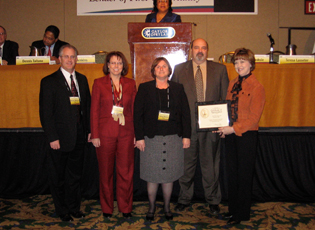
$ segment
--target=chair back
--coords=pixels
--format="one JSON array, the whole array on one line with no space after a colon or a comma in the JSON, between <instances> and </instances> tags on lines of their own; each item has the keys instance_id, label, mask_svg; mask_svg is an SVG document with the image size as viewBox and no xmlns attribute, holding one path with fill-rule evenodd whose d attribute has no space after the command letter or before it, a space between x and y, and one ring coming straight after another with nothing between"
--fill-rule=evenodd
<instances>
[{"instance_id":1,"label":"chair back","mask_svg":"<svg viewBox=\"0 0 315 230\"><path fill-rule=\"evenodd\" d=\"M230 51L232 52L228 52L224 54L222 54L219 58L219 62L222 63L231 63L231 60L234 54L234 51Z\"/></svg>"}]
</instances>

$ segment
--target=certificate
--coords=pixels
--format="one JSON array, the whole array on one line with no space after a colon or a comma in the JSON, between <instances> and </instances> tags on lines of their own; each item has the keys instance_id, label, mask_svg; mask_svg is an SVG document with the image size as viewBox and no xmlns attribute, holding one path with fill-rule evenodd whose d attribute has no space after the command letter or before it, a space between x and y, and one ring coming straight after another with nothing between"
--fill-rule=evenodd
<instances>
[{"instance_id":1,"label":"certificate","mask_svg":"<svg viewBox=\"0 0 315 230\"><path fill-rule=\"evenodd\" d=\"M227 101L222 101L200 102L196 102L196 107L195 111L196 115L196 123L197 131L212 131L217 130L217 128L226 126L230 126L232 125L231 114L231 102L226 100Z\"/></svg>"}]
</instances>

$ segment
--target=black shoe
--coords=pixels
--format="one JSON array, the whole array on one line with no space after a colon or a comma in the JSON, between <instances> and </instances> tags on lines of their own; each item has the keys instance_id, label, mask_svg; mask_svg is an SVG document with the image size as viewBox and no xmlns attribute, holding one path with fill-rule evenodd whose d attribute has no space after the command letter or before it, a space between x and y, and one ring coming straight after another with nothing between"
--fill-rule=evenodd
<instances>
[{"instance_id":1,"label":"black shoe","mask_svg":"<svg viewBox=\"0 0 315 230\"><path fill-rule=\"evenodd\" d=\"M209 205L210 210L210 214L215 215L219 214L220 210L219 205Z\"/></svg>"},{"instance_id":2,"label":"black shoe","mask_svg":"<svg viewBox=\"0 0 315 230\"><path fill-rule=\"evenodd\" d=\"M132 216L132 214L130 213L123 213L123 217L126 218L131 218Z\"/></svg>"},{"instance_id":3,"label":"black shoe","mask_svg":"<svg viewBox=\"0 0 315 230\"><path fill-rule=\"evenodd\" d=\"M173 220L173 214L170 212L165 212L165 216L166 220L169 220L167 221L172 220Z\"/></svg>"},{"instance_id":4,"label":"black shoe","mask_svg":"<svg viewBox=\"0 0 315 230\"><path fill-rule=\"evenodd\" d=\"M232 216L227 222L228 225L235 225L240 224L241 221L233 218Z\"/></svg>"},{"instance_id":5,"label":"black shoe","mask_svg":"<svg viewBox=\"0 0 315 230\"><path fill-rule=\"evenodd\" d=\"M112 214L107 213L103 213L103 216L106 218L111 218L112 216Z\"/></svg>"},{"instance_id":6,"label":"black shoe","mask_svg":"<svg viewBox=\"0 0 315 230\"><path fill-rule=\"evenodd\" d=\"M69 222L73 221L73 219L70 215L70 214L67 213L67 214L60 215L60 219L65 222Z\"/></svg>"},{"instance_id":7,"label":"black shoe","mask_svg":"<svg viewBox=\"0 0 315 230\"><path fill-rule=\"evenodd\" d=\"M154 219L154 217L155 213L153 212L154 213L150 212L147 212L146 216L146 220L151 221L155 220Z\"/></svg>"},{"instance_id":8,"label":"black shoe","mask_svg":"<svg viewBox=\"0 0 315 230\"><path fill-rule=\"evenodd\" d=\"M84 218L85 216L85 214L83 212L79 211L75 212L72 212L70 213L72 217L77 218Z\"/></svg>"},{"instance_id":9,"label":"black shoe","mask_svg":"<svg viewBox=\"0 0 315 230\"><path fill-rule=\"evenodd\" d=\"M189 207L189 205L185 205L185 204L178 203L175 208L175 211L182 211L187 207Z\"/></svg>"},{"instance_id":10,"label":"black shoe","mask_svg":"<svg viewBox=\"0 0 315 230\"><path fill-rule=\"evenodd\" d=\"M228 212L224 214L223 217L224 219L228 219L232 218L233 215L229 212Z\"/></svg>"}]
</instances>

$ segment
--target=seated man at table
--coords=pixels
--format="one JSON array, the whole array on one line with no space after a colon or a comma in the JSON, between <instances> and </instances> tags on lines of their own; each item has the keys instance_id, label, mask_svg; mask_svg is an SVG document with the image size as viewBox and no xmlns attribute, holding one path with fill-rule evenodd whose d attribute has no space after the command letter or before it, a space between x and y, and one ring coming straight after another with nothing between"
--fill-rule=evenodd
<instances>
[{"instance_id":1,"label":"seated man at table","mask_svg":"<svg viewBox=\"0 0 315 230\"><path fill-rule=\"evenodd\" d=\"M16 63L16 56L19 56L18 51L19 47L18 43L17 43L13 41L7 40L6 41L7 35L5 28L2 26L0 26L0 57L2 57L2 65L15 65Z\"/></svg>"},{"instance_id":2,"label":"seated man at table","mask_svg":"<svg viewBox=\"0 0 315 230\"><path fill-rule=\"evenodd\" d=\"M42 56L50 56L50 60L55 60L57 65L58 64L60 63L59 59L59 49L64 45L69 43L62 41L58 39L60 31L56 26L52 25L51 25L46 28L46 29L42 40L34 41L32 45L40 50Z\"/></svg>"}]
</instances>

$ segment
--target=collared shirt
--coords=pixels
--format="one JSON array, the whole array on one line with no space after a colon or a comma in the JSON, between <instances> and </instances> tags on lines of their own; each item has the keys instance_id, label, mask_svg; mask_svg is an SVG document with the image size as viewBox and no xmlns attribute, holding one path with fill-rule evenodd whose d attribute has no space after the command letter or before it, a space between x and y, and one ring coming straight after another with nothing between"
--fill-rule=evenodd
<instances>
[{"instance_id":1,"label":"collared shirt","mask_svg":"<svg viewBox=\"0 0 315 230\"><path fill-rule=\"evenodd\" d=\"M55 44L54 42L54 44L50 46L51 54L51 56L53 56L53 52ZM45 46L45 54L47 57L48 53L49 46Z\"/></svg>"},{"instance_id":2,"label":"collared shirt","mask_svg":"<svg viewBox=\"0 0 315 230\"><path fill-rule=\"evenodd\" d=\"M74 76L73 77L74 82L77 90L78 92L79 98L80 96L79 85L76 78L75 71L72 71L74 72L70 74L70 73L61 67L60 68L63 74L68 85L70 90L71 90L71 80L70 75Z\"/></svg>"},{"instance_id":3,"label":"collared shirt","mask_svg":"<svg viewBox=\"0 0 315 230\"><path fill-rule=\"evenodd\" d=\"M3 49L5 41L0 47L0 57L4 56L3 55Z\"/></svg>"},{"instance_id":4,"label":"collared shirt","mask_svg":"<svg viewBox=\"0 0 315 230\"><path fill-rule=\"evenodd\" d=\"M201 70L203 79L203 87L204 97L205 99L206 92L207 76L207 61L203 62L203 63L199 65ZM193 66L194 78L196 75L196 71L197 73L198 67L197 69L198 64L193 61L192 60Z\"/></svg>"}]
</instances>

